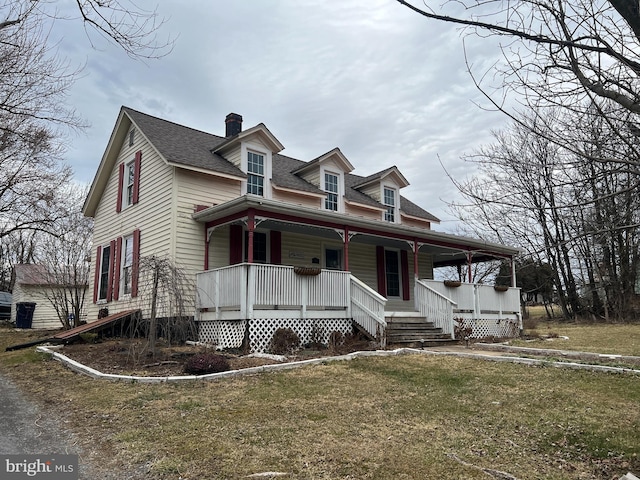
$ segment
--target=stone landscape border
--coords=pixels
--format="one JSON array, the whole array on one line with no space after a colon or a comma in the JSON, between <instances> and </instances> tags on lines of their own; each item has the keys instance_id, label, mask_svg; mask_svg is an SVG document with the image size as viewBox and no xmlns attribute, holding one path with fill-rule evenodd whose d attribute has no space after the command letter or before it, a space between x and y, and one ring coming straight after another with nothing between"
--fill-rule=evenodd
<instances>
[{"instance_id":1,"label":"stone landscape border","mask_svg":"<svg viewBox=\"0 0 640 480\"><path fill-rule=\"evenodd\" d=\"M338 361L350 361L358 358L392 356L414 354L441 356L450 356L491 361L523 364L533 366L545 366L621 374L631 374L640 375L640 369L588 364L509 356L497 356L486 353L475 353L455 351L442 351L402 348L390 350L360 351L338 356L324 357L278 364L272 364L205 375L194 375L153 377L106 374L82 364L56 351L62 347L38 346L35 351L47 354L68 368L76 372L98 380L121 381L136 383L152 383L210 381L227 378L269 372L280 371ZM564 351L554 350L547 350L543 355L547 352L556 352L548 356L559 356Z\"/></svg>"}]
</instances>

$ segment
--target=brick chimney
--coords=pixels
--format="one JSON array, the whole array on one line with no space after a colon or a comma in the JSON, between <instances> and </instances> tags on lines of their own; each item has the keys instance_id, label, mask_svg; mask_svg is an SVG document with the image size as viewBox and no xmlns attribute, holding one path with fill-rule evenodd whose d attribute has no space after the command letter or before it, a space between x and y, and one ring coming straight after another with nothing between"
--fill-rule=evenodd
<instances>
[{"instance_id":1,"label":"brick chimney","mask_svg":"<svg viewBox=\"0 0 640 480\"><path fill-rule=\"evenodd\" d=\"M236 135L242 131L242 116L238 114L233 113L229 113L225 119L226 128L226 132L225 136L228 137Z\"/></svg>"}]
</instances>

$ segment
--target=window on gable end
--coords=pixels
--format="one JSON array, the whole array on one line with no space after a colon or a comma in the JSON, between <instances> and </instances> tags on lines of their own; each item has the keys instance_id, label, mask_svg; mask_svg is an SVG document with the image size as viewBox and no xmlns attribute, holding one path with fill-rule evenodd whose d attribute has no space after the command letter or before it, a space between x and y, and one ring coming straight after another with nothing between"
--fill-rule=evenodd
<instances>
[{"instance_id":1,"label":"window on gable end","mask_svg":"<svg viewBox=\"0 0 640 480\"><path fill-rule=\"evenodd\" d=\"M248 152L247 171L248 175L247 180L247 193L262 196L264 196L264 186L265 164L265 159L264 155L252 152Z\"/></svg>"},{"instance_id":2,"label":"window on gable end","mask_svg":"<svg viewBox=\"0 0 640 480\"><path fill-rule=\"evenodd\" d=\"M118 191L116 211L121 212L123 208L139 203L139 197L142 151L137 151L133 160L126 163L121 163L119 167L118 184Z\"/></svg>"},{"instance_id":3,"label":"window on gable end","mask_svg":"<svg viewBox=\"0 0 640 480\"><path fill-rule=\"evenodd\" d=\"M133 128L129 133L129 138L128 142L129 146L133 146L135 137L135 131Z\"/></svg>"},{"instance_id":4,"label":"window on gable end","mask_svg":"<svg viewBox=\"0 0 640 480\"><path fill-rule=\"evenodd\" d=\"M396 198L396 191L390 188L384 187L383 197L383 202L386 207L386 210L384 215L385 221L391 222L395 222L396 216L396 207L397 203Z\"/></svg>"},{"instance_id":5,"label":"window on gable end","mask_svg":"<svg viewBox=\"0 0 640 480\"><path fill-rule=\"evenodd\" d=\"M126 189L125 206L133 205L133 198L135 178L135 161L130 161L125 167L125 185Z\"/></svg>"},{"instance_id":6,"label":"window on gable end","mask_svg":"<svg viewBox=\"0 0 640 480\"><path fill-rule=\"evenodd\" d=\"M339 210L338 209L339 177L336 175L331 173L325 172L324 177L324 189L327 193L325 199L325 209L335 211Z\"/></svg>"}]
</instances>

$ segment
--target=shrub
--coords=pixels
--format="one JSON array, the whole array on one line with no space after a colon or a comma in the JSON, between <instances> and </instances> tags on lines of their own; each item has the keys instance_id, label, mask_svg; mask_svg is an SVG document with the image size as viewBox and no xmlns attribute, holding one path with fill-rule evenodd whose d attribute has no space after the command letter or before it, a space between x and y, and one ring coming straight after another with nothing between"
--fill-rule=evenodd
<instances>
[{"instance_id":1,"label":"shrub","mask_svg":"<svg viewBox=\"0 0 640 480\"><path fill-rule=\"evenodd\" d=\"M340 347L344 346L345 341L345 337L343 333L339 331L334 331L329 335L328 344L329 348L332 352L337 353L340 351Z\"/></svg>"},{"instance_id":2,"label":"shrub","mask_svg":"<svg viewBox=\"0 0 640 480\"><path fill-rule=\"evenodd\" d=\"M523 329L526 330L537 330L537 329L539 325L539 319L537 318L532 318L530 317L523 320Z\"/></svg>"},{"instance_id":3,"label":"shrub","mask_svg":"<svg viewBox=\"0 0 640 480\"><path fill-rule=\"evenodd\" d=\"M194 355L185 362L184 369L185 373L196 375L202 375L221 372L230 370L230 365L227 359L221 355L207 352Z\"/></svg>"},{"instance_id":4,"label":"shrub","mask_svg":"<svg viewBox=\"0 0 640 480\"><path fill-rule=\"evenodd\" d=\"M281 355L291 354L297 350L300 346L300 337L290 328L278 328L274 333L270 343L269 349L270 353Z\"/></svg>"},{"instance_id":5,"label":"shrub","mask_svg":"<svg viewBox=\"0 0 640 480\"><path fill-rule=\"evenodd\" d=\"M309 347L320 350L324 345L325 331L323 327L315 323L312 326L309 339Z\"/></svg>"},{"instance_id":6,"label":"shrub","mask_svg":"<svg viewBox=\"0 0 640 480\"><path fill-rule=\"evenodd\" d=\"M464 318L454 318L454 335L457 340L464 340L468 344L470 340L473 333L473 329L471 325L466 325Z\"/></svg>"}]
</instances>

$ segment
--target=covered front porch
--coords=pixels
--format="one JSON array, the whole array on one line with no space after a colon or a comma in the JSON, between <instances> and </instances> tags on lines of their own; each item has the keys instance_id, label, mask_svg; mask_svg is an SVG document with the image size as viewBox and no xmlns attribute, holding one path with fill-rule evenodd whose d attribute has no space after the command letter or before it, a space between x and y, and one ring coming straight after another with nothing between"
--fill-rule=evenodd
<instances>
[{"instance_id":1,"label":"covered front porch","mask_svg":"<svg viewBox=\"0 0 640 480\"><path fill-rule=\"evenodd\" d=\"M404 316L431 326L442 335L453 338L455 326L461 322L473 323L475 336L501 336L518 331L520 319L519 291L513 287L499 293L493 287L463 283L455 288L434 280L434 269L446 266L457 266L467 275L473 262L491 259L510 259L518 251L506 247L442 233L419 227L358 218L248 196L194 213L194 219L205 224L205 270L197 275L197 300L196 319L200 324L201 340L215 343L221 348L235 348L248 341L253 351L264 351L277 328L292 327L304 342L320 334L327 338L332 331L349 333L356 327L385 346L393 323Z\"/></svg>"},{"instance_id":2,"label":"covered front porch","mask_svg":"<svg viewBox=\"0 0 640 480\"><path fill-rule=\"evenodd\" d=\"M385 310L387 300L349 272L276 265L265 265L242 263L197 274L197 317L200 327L200 340L215 344L220 348L239 348L246 339L252 351L265 351L276 329L289 327L298 333L303 343L320 336L325 344L330 334L336 330L346 335L355 327L366 333L384 348L387 343L387 331L394 316L404 314ZM473 337L503 337L516 335L520 326L519 289L495 290L492 286L463 283L456 287L446 286L444 282L429 280L416 280L414 309L425 322L430 322L439 332L453 339L456 323L462 322L473 327Z\"/></svg>"}]
</instances>

